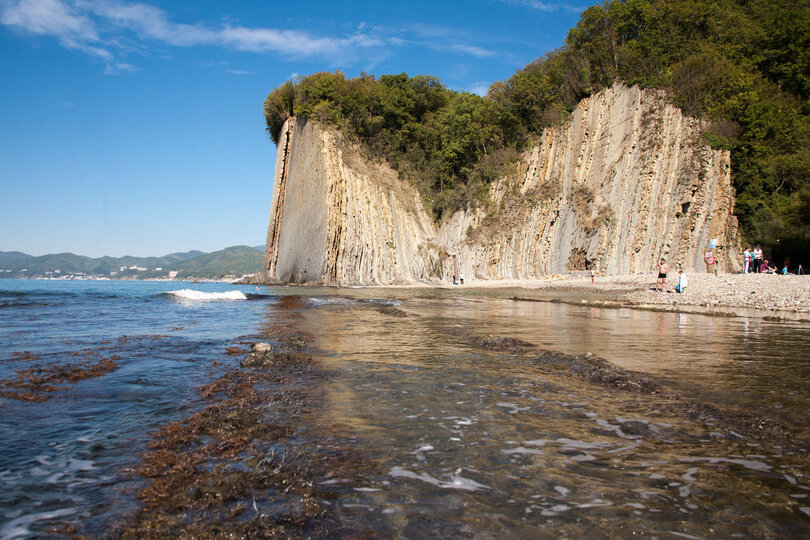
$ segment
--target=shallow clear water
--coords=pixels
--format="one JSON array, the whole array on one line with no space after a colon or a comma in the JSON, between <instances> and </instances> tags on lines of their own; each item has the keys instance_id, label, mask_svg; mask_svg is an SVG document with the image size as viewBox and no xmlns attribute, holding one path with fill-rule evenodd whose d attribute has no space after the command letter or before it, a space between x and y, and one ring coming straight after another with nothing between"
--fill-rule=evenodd
<instances>
[{"instance_id":1,"label":"shallow clear water","mask_svg":"<svg viewBox=\"0 0 810 540\"><path fill-rule=\"evenodd\" d=\"M255 327L271 300L192 302L165 293L190 288L212 293L238 289L228 285L206 283L0 280L0 379L14 379L15 370L36 366L65 365L99 357L119 356L117 369L104 376L63 385L47 402L35 403L0 398L0 479L5 487L0 493L0 538L11 538L42 530L49 517L90 519L99 523L133 509L134 499L121 491L129 479L121 471L135 464L150 431L171 420L185 416L200 400L196 387L210 380L217 370L211 366L236 337ZM12 354L28 351L40 357L34 360L16 359ZM257 293L253 287L238 287L247 293Z\"/></svg>"},{"instance_id":2,"label":"shallow clear water","mask_svg":"<svg viewBox=\"0 0 810 540\"><path fill-rule=\"evenodd\" d=\"M161 283L0 281L0 372L3 379L28 363L69 362L73 352L106 346L121 359L113 373L69 385L42 404L0 398L0 433L6 450L0 454L0 477L7 488L0 496L0 538L37 533L59 519L79 519L87 532L102 532L135 507L132 478L125 470L134 466L150 432L166 422L187 416L202 404L196 388L218 375L226 346L276 318L279 295L300 294L304 297L295 314L299 329L310 336L313 359L328 375L318 380L319 404L301 416L295 444L317 446L323 433L339 436L363 456L364 466L349 477L329 474L315 480L340 494L328 504L344 523L386 537L464 536L481 537L621 537L642 534L660 537L801 537L810 523L810 484L806 449L756 439L722 422L710 423L678 413L656 395L632 393L595 385L576 377L564 362L550 360L539 351L520 354L481 349L448 329L513 337L568 354L592 352L623 368L644 372L684 399L738 408L805 430L810 401L810 328L807 324L588 307L556 303L501 300L488 293L467 297L423 290L237 289L267 295L254 301L183 302L165 292L186 287L209 292L234 290L225 285ZM358 298L384 300L409 315L397 318ZM26 351L39 354L40 360L19 360L12 353ZM118 346L122 334L132 337Z\"/></svg>"}]
</instances>

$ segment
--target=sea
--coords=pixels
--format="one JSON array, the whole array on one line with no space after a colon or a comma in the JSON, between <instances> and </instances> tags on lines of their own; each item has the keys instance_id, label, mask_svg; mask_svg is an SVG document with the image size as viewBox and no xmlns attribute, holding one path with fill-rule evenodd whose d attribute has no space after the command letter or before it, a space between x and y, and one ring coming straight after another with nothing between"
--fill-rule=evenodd
<instances>
[{"instance_id":1,"label":"sea","mask_svg":"<svg viewBox=\"0 0 810 540\"><path fill-rule=\"evenodd\" d=\"M570 299L528 298L519 290L262 287L221 283L39 280L0 280L0 539L132 535L158 523L169 535L309 536L522 538L526 537L801 538L810 530L810 322L596 307ZM186 443L190 463L184 477L170 467L150 475L144 467L172 426L198 426ZM267 342L278 354L269 360L249 355L255 342ZM214 398L217 381L242 389L226 398ZM217 429L203 423L218 413Z\"/></svg>"}]
</instances>

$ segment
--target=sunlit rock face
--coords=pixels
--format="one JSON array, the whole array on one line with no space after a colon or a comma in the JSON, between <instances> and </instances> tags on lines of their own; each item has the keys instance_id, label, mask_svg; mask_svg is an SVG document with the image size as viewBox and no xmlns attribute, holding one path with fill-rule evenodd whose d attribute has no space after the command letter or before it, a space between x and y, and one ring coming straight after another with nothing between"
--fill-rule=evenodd
<instances>
[{"instance_id":1,"label":"sunlit rock face","mask_svg":"<svg viewBox=\"0 0 810 540\"><path fill-rule=\"evenodd\" d=\"M659 92L618 84L582 101L564 125L544 130L537 144L527 149L511 173L492 185L486 205L457 213L438 228L429 217L417 192L391 169L366 158L335 131L301 119L288 119L279 142L265 264L268 281L349 284L387 284L446 281L463 272L467 279L528 279L564 272L593 269L606 275L652 271L661 257L690 271L704 271L703 255L712 239L717 239L718 269L735 272L740 266L740 246L728 152L712 149L701 136L705 128L698 119L686 117Z\"/></svg>"},{"instance_id":2,"label":"sunlit rock face","mask_svg":"<svg viewBox=\"0 0 810 540\"><path fill-rule=\"evenodd\" d=\"M303 119L289 119L283 128L279 143L266 252L266 268L269 280L285 282L322 282L332 284L375 284L408 283L441 278L438 250L427 247L436 231L416 191L389 168L362 158L357 150L344 142L340 134Z\"/></svg>"}]
</instances>

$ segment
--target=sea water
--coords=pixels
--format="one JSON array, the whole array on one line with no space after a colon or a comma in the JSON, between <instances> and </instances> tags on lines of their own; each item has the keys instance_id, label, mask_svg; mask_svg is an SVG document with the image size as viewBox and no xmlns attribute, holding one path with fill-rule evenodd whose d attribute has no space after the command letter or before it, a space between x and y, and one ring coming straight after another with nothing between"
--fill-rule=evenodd
<instances>
[{"instance_id":1,"label":"sea water","mask_svg":"<svg viewBox=\"0 0 810 540\"><path fill-rule=\"evenodd\" d=\"M321 447L326 431L363 456L362 467L349 474L343 469L310 480L330 495L322 504L344 527L384 537L468 536L479 537L620 537L638 534L661 537L801 537L810 525L810 474L806 443L810 397L810 323L728 318L501 299L493 292L369 289L260 288L205 283L17 281L0 281L0 380L14 380L16 370L115 357L116 369L96 377L63 384L40 403L0 398L0 482L0 539L47 534L49 526L66 520L80 524L79 533L104 535L139 507L133 492L144 482L132 473L151 436L162 425L188 416L206 405L197 388L217 378L228 365L227 347L258 340L259 327L286 317L307 340L305 347L324 376L313 381L318 398L296 421L301 425L293 440L279 441L280 451ZM641 394L596 384L578 376L568 359L588 351L658 382L660 393ZM718 415L698 416L696 404L732 411L795 428L799 443L758 438L755 427L743 430ZM537 352L482 349L470 335L511 337L537 345ZM279 495L257 493L247 504L271 516ZM542 350L565 353L548 357Z\"/></svg>"},{"instance_id":2,"label":"sea water","mask_svg":"<svg viewBox=\"0 0 810 540\"><path fill-rule=\"evenodd\" d=\"M134 498L122 491L130 479L122 472L135 465L150 431L193 410L200 398L196 388L216 375L211 365L235 339L257 325L272 298L256 296L256 288L214 283L34 280L0 280L0 380L15 379L15 371L36 366L69 365L89 359L116 357L117 369L103 376L64 384L43 403L0 399L0 538L13 538L43 531L42 525L55 518L76 518L97 523L94 531L102 530L105 522L133 508ZM36 358L26 359L13 354L27 352ZM264 301L246 301L250 296Z\"/></svg>"}]
</instances>

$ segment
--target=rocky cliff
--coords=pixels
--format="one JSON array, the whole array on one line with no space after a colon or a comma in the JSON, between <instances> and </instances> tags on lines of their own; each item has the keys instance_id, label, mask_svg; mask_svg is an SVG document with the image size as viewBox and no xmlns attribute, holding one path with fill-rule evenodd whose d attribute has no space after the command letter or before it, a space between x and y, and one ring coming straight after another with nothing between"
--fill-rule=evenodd
<instances>
[{"instance_id":1,"label":"rocky cliff","mask_svg":"<svg viewBox=\"0 0 810 540\"><path fill-rule=\"evenodd\" d=\"M335 131L301 119L288 119L279 141L265 264L269 281L344 284L388 284L448 280L453 273L464 273L468 279L523 279L570 271L594 269L607 274L651 272L661 256L692 271L703 271L703 254L711 239L718 239L719 270L733 271L739 269L739 242L728 151L713 150L702 138L702 121L687 117L668 103L664 93L618 84L582 101L564 126L547 129L507 175L491 186L489 200L479 208L457 213L437 229L425 211L418 193L385 165L373 163Z\"/></svg>"},{"instance_id":2,"label":"rocky cliff","mask_svg":"<svg viewBox=\"0 0 810 540\"><path fill-rule=\"evenodd\" d=\"M362 159L356 149L345 143L340 134L302 119L291 118L285 123L279 142L271 212L268 230L265 266L269 280L285 282L324 282L332 284L373 284L406 283L442 278L439 250L430 241L435 235L435 229L415 190L388 168Z\"/></svg>"}]
</instances>

